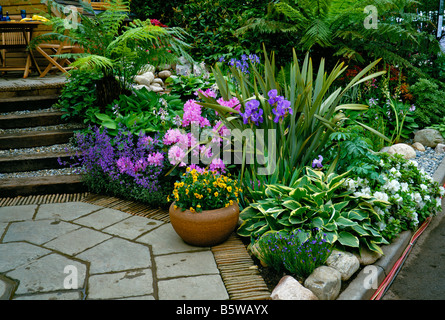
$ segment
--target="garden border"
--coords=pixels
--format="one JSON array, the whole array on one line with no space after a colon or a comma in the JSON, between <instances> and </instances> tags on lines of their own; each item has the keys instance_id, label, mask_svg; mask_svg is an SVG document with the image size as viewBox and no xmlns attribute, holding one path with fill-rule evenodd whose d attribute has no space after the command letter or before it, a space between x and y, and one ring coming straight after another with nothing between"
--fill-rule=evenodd
<instances>
[{"instance_id":1,"label":"garden border","mask_svg":"<svg viewBox=\"0 0 445 320\"><path fill-rule=\"evenodd\" d=\"M409 244L414 232L412 231L404 231L389 245L382 247L384 254L374 265L378 273L377 278L379 287L390 272ZM351 282L347 288L340 294L337 300L369 300L377 290L373 288L366 288L364 285L366 278L371 275L363 269L362 269ZM445 157L436 170L433 175L433 180L442 185L445 181ZM438 217L440 221L443 217L443 215Z\"/></svg>"}]
</instances>

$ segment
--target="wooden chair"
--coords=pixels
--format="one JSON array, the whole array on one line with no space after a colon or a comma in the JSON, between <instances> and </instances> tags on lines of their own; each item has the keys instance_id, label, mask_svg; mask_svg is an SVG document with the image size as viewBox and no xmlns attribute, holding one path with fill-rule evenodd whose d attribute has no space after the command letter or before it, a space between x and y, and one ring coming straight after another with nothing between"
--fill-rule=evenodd
<instances>
[{"instance_id":1,"label":"wooden chair","mask_svg":"<svg viewBox=\"0 0 445 320\"><path fill-rule=\"evenodd\" d=\"M19 71L24 70L24 74L23 78L27 78L29 74L31 65L31 56L27 53L26 58L25 67L19 66L13 67L15 66L7 66L6 61L7 63L7 54L14 52L23 52L23 49L20 48L16 49L0 49L1 63L2 63L1 68L2 71ZM22 34L18 32L9 32L7 33L1 33L1 37L0 41L2 45L11 45L20 47L27 45L25 40ZM27 40L29 44L30 38L29 32L27 33Z\"/></svg>"},{"instance_id":2,"label":"wooden chair","mask_svg":"<svg viewBox=\"0 0 445 320\"><path fill-rule=\"evenodd\" d=\"M39 44L36 48L37 51L49 61L49 63L45 70L44 69L39 77L44 77L49 71L54 70L58 70L65 73L72 68L69 67L70 61L67 59L61 59L57 57L49 55L45 50L51 51L52 55L58 55L67 53L71 53L74 47L74 46L67 45L63 43L48 43L46 44Z\"/></svg>"}]
</instances>

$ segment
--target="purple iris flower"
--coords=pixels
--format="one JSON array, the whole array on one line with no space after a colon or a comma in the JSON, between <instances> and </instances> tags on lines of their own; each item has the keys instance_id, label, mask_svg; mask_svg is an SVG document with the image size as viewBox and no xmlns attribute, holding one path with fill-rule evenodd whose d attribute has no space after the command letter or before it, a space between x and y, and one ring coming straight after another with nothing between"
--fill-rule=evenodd
<instances>
[{"instance_id":1,"label":"purple iris flower","mask_svg":"<svg viewBox=\"0 0 445 320\"><path fill-rule=\"evenodd\" d=\"M263 111L260 107L259 109L260 104L258 100L251 100L246 103L245 108L245 112L243 113L240 112L241 117L242 116L244 124L248 124L250 120L257 125L263 122L263 116L262 118Z\"/></svg>"},{"instance_id":2,"label":"purple iris flower","mask_svg":"<svg viewBox=\"0 0 445 320\"><path fill-rule=\"evenodd\" d=\"M314 159L312 163L312 167L315 168L315 167L319 168L323 168L322 162L323 160L323 158L320 154L318 159Z\"/></svg>"}]
</instances>

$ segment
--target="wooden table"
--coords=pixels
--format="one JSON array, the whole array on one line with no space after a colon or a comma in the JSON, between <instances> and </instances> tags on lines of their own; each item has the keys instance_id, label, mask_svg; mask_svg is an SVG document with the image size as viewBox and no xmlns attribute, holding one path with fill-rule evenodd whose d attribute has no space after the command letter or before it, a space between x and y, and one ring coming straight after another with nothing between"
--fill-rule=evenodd
<instances>
[{"instance_id":1,"label":"wooden table","mask_svg":"<svg viewBox=\"0 0 445 320\"><path fill-rule=\"evenodd\" d=\"M0 49L5 49L9 50L16 49L22 49L27 52L27 57L26 61L25 66L9 66L9 67L1 65L0 67L0 71L12 71L23 70L24 74L23 78L27 78L28 74L29 74L32 63L40 75L41 73L40 69L36 61L32 51L28 48L29 44L28 39L32 39L33 29L39 26L42 22L34 21L27 21L23 22L15 21L0 21L0 36L2 37L0 40ZM8 33L13 33L22 35L21 41L16 41L17 43L3 43L4 35Z\"/></svg>"}]
</instances>

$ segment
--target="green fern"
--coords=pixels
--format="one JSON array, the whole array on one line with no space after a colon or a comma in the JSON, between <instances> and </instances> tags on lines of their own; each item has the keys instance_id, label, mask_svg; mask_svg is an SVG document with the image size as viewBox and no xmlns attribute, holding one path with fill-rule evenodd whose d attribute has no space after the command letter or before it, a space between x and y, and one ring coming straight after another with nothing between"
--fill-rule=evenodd
<instances>
[{"instance_id":1,"label":"green fern","mask_svg":"<svg viewBox=\"0 0 445 320\"><path fill-rule=\"evenodd\" d=\"M387 62L400 65L410 69L419 75L425 76L421 71L413 66L406 58L412 48L423 50L433 54L440 51L439 43L432 37L424 32L418 32L416 25L421 22L426 24L431 23L427 18L408 12L417 2L413 0L376 0L371 2L367 0L354 1L350 0L283 0L269 5L267 15L263 18L255 18L248 21L247 25L237 30L238 35L251 30L267 33L292 33L299 40L302 50L309 50L315 48L333 50L334 55L363 62L367 58L382 58ZM378 13L378 29L366 29L363 23L367 15L363 9L369 4L376 6ZM429 45L425 46L420 45L421 41L427 41ZM394 21L396 17L401 18L398 22Z\"/></svg>"}]
</instances>

